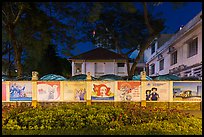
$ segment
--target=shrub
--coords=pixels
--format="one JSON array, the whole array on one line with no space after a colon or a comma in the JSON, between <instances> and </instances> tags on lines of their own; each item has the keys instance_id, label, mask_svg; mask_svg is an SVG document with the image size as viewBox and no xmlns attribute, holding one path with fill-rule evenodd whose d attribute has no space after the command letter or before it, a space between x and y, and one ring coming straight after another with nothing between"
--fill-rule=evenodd
<instances>
[{"instance_id":1,"label":"shrub","mask_svg":"<svg viewBox=\"0 0 204 137\"><path fill-rule=\"evenodd\" d=\"M91 131L96 131L96 133L103 134L155 134L202 134L202 120L194 117L187 113L184 113L178 110L174 109L152 108L139 107L135 104L129 104L127 103L123 105L105 105L95 104L91 106L87 106L83 104L78 103L78 104L71 103L69 104L63 104L56 106L50 106L44 107L38 106L37 108L27 107L29 106L22 107L3 109L2 120L2 127L4 130L24 130L22 131L36 130L36 132L40 130L68 130L79 131L79 134L83 132L86 133L85 130L87 130L87 134L91 134Z\"/></svg>"}]
</instances>

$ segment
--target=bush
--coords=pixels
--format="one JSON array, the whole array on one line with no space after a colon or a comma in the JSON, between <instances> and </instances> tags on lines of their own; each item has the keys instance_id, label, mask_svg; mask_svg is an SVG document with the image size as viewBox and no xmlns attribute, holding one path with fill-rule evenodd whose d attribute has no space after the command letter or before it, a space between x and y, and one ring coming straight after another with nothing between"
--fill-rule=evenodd
<instances>
[{"instance_id":1,"label":"bush","mask_svg":"<svg viewBox=\"0 0 204 137\"><path fill-rule=\"evenodd\" d=\"M174 109L150 108L140 107L135 104L129 104L127 103L123 105L107 105L95 104L91 106L88 106L84 104L76 103L71 103L69 104L63 104L56 106L49 106L45 107L39 106L37 108L27 107L19 107L15 108L11 107L2 109L2 128L6 134L16 134L18 133L10 132L6 132L14 130L19 133L22 133L21 130L27 132L27 134L42 134L41 130L42 131L50 131L56 130L63 131L60 133L67 134L96 134L136 134L140 135L157 134L202 134L202 120L194 117L187 113L184 113L178 110ZM53 132L53 134L60 134L58 133ZM50 133L52 132L45 132Z\"/></svg>"}]
</instances>

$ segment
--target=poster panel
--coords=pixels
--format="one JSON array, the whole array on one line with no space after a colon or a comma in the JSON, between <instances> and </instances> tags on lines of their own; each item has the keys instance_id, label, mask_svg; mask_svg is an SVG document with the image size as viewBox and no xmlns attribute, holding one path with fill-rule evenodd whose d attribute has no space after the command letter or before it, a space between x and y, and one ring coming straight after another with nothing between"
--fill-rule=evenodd
<instances>
[{"instance_id":1,"label":"poster panel","mask_svg":"<svg viewBox=\"0 0 204 137\"><path fill-rule=\"evenodd\" d=\"M162 102L165 101L169 101L169 82L163 81L146 81L145 83L145 87L146 101L158 101Z\"/></svg>"},{"instance_id":2,"label":"poster panel","mask_svg":"<svg viewBox=\"0 0 204 137\"><path fill-rule=\"evenodd\" d=\"M87 94L86 87L86 82L82 82L79 81L75 82L65 82L64 85L64 101L82 101L86 100L87 96L86 98Z\"/></svg>"},{"instance_id":3,"label":"poster panel","mask_svg":"<svg viewBox=\"0 0 204 137\"><path fill-rule=\"evenodd\" d=\"M6 101L6 83L2 83L2 101Z\"/></svg>"},{"instance_id":4,"label":"poster panel","mask_svg":"<svg viewBox=\"0 0 204 137\"><path fill-rule=\"evenodd\" d=\"M142 100L140 98L140 88L141 82L118 82L117 87L117 101L138 101Z\"/></svg>"},{"instance_id":5,"label":"poster panel","mask_svg":"<svg viewBox=\"0 0 204 137\"><path fill-rule=\"evenodd\" d=\"M192 82L173 82L173 101L201 101L202 99L202 82L194 82L190 81Z\"/></svg>"},{"instance_id":6,"label":"poster panel","mask_svg":"<svg viewBox=\"0 0 204 137\"><path fill-rule=\"evenodd\" d=\"M29 81L12 81L14 82L10 82L9 86L10 90L9 88L10 94L10 101L32 101L32 83Z\"/></svg>"},{"instance_id":7,"label":"poster panel","mask_svg":"<svg viewBox=\"0 0 204 137\"><path fill-rule=\"evenodd\" d=\"M114 100L115 83L114 82L106 81L99 81L95 82L92 82L91 87L91 100Z\"/></svg>"},{"instance_id":8,"label":"poster panel","mask_svg":"<svg viewBox=\"0 0 204 137\"><path fill-rule=\"evenodd\" d=\"M40 101L56 101L60 100L60 82L37 82L37 100Z\"/></svg>"}]
</instances>

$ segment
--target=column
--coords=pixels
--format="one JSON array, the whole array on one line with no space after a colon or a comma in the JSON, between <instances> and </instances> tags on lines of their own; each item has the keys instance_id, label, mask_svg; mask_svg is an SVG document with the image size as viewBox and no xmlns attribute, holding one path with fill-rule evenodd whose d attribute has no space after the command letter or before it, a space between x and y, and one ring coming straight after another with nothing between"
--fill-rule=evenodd
<instances>
[{"instance_id":1,"label":"column","mask_svg":"<svg viewBox=\"0 0 204 137\"><path fill-rule=\"evenodd\" d=\"M85 69L85 62L83 62L82 65L82 74L86 74Z\"/></svg>"},{"instance_id":2,"label":"column","mask_svg":"<svg viewBox=\"0 0 204 137\"><path fill-rule=\"evenodd\" d=\"M76 63L72 62L72 76L74 76L74 71L75 73L74 68L74 64Z\"/></svg>"},{"instance_id":3,"label":"column","mask_svg":"<svg viewBox=\"0 0 204 137\"><path fill-rule=\"evenodd\" d=\"M32 106L35 107L37 106L37 82L36 81L32 81Z\"/></svg>"},{"instance_id":4,"label":"column","mask_svg":"<svg viewBox=\"0 0 204 137\"><path fill-rule=\"evenodd\" d=\"M141 91L142 89L141 94L141 106L146 107L146 96L145 98L146 92L145 94L146 90L145 92L146 87L145 89L146 84L145 80L146 82L146 73L147 72L143 71L140 73L141 81Z\"/></svg>"}]
</instances>

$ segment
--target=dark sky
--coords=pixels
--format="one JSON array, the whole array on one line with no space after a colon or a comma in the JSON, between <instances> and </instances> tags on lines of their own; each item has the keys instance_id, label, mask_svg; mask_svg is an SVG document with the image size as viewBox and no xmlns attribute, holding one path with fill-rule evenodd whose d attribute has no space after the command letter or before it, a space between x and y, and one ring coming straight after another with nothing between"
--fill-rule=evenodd
<instances>
[{"instance_id":1,"label":"dark sky","mask_svg":"<svg viewBox=\"0 0 204 137\"><path fill-rule=\"evenodd\" d=\"M185 25L202 10L202 2L184 2L186 3L182 6L176 9L173 8L172 4L168 2L164 2L164 3L158 6L153 9L150 9L150 12L153 12L153 15L158 16L157 14L161 11L162 15L159 14L160 17L165 19L165 25L166 27L162 33L174 33L178 30L181 25ZM75 55L77 55L95 48L96 47L89 42L85 42L87 43L79 43L73 51L72 49L72 53ZM139 9L137 10L142 10L141 7L142 6L135 6ZM68 58L67 56L66 58Z\"/></svg>"}]
</instances>

